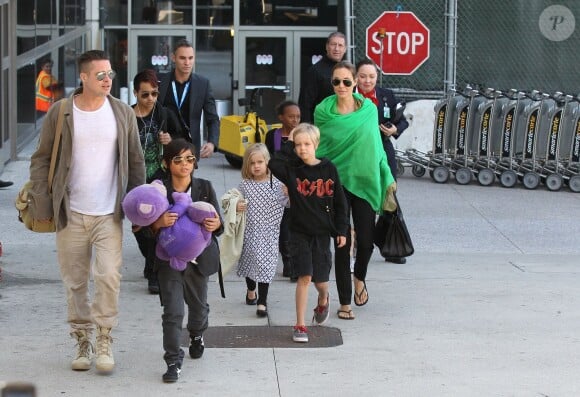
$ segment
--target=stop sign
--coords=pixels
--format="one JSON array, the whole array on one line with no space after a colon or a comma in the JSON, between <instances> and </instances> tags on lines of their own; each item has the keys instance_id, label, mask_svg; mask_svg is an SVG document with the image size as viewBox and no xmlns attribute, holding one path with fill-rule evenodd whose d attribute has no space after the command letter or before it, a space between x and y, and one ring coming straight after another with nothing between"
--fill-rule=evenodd
<instances>
[{"instance_id":1,"label":"stop sign","mask_svg":"<svg viewBox=\"0 0 580 397\"><path fill-rule=\"evenodd\" d=\"M383 13L366 28L366 55L377 64L384 74L401 75L411 75L429 58L429 29L417 18L413 12L393 11L388 11Z\"/></svg>"}]
</instances>

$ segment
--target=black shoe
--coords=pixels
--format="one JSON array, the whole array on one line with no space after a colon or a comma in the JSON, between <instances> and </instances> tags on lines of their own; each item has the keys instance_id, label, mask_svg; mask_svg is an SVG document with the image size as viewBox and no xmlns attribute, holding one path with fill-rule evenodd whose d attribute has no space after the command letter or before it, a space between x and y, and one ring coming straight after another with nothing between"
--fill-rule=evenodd
<instances>
[{"instance_id":1,"label":"black shoe","mask_svg":"<svg viewBox=\"0 0 580 397\"><path fill-rule=\"evenodd\" d=\"M191 343L189 349L189 353L191 358L194 359L198 359L202 357L203 355L204 349L204 345L203 336L196 336L191 339Z\"/></svg>"},{"instance_id":2,"label":"black shoe","mask_svg":"<svg viewBox=\"0 0 580 397\"><path fill-rule=\"evenodd\" d=\"M169 364L166 373L163 374L162 377L163 382L168 383L173 383L177 381L179 377L179 375L181 371L180 365L173 363L174 364Z\"/></svg>"},{"instance_id":3,"label":"black shoe","mask_svg":"<svg viewBox=\"0 0 580 397\"><path fill-rule=\"evenodd\" d=\"M389 262L397 264L405 264L406 262L406 258L404 257L386 257L384 261Z\"/></svg>"},{"instance_id":4,"label":"black shoe","mask_svg":"<svg viewBox=\"0 0 580 397\"><path fill-rule=\"evenodd\" d=\"M267 306L265 305L258 305L258 309L256 311L256 315L259 317L265 317L268 315ZM260 308L263 307L263 309Z\"/></svg>"},{"instance_id":5,"label":"black shoe","mask_svg":"<svg viewBox=\"0 0 580 397\"><path fill-rule=\"evenodd\" d=\"M154 280L150 279L148 281L148 290L150 294L159 294L159 285L158 280Z\"/></svg>"},{"instance_id":6,"label":"black shoe","mask_svg":"<svg viewBox=\"0 0 580 397\"><path fill-rule=\"evenodd\" d=\"M13 182L10 181L6 181L0 180L0 188L8 187L13 185Z\"/></svg>"},{"instance_id":7,"label":"black shoe","mask_svg":"<svg viewBox=\"0 0 580 397\"><path fill-rule=\"evenodd\" d=\"M250 299L247 291L245 301L246 299L246 305L256 305L257 303L258 298L257 297L257 293L256 296L252 299Z\"/></svg>"}]
</instances>

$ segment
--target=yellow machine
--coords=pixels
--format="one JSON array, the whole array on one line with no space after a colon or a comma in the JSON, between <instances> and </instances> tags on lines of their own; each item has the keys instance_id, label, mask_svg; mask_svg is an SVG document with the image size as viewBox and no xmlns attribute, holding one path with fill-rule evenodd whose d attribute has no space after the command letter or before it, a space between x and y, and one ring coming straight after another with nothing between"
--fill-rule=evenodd
<instances>
[{"instance_id":1,"label":"yellow machine","mask_svg":"<svg viewBox=\"0 0 580 397\"><path fill-rule=\"evenodd\" d=\"M273 124L269 126L265 120L261 119L253 109L250 102L249 110L244 116L234 115L223 116L220 121L220 133L218 145L218 151L224 153L228 163L237 168L241 168L243 156L247 147L252 144L260 142L264 143L266 134L270 129L281 127L281 124ZM244 105L246 100L240 99L240 105Z\"/></svg>"}]
</instances>

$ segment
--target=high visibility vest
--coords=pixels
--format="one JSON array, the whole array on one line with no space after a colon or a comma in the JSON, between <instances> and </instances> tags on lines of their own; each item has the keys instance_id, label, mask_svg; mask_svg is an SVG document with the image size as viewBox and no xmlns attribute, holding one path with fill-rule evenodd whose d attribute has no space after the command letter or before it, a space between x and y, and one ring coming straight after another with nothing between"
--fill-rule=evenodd
<instances>
[{"instance_id":1,"label":"high visibility vest","mask_svg":"<svg viewBox=\"0 0 580 397\"><path fill-rule=\"evenodd\" d=\"M43 79L47 78L51 81L49 87L56 82L52 75L42 70L39 74L36 81L36 110L44 112L47 112L49 108L54 101L54 92L47 88L46 89L42 83Z\"/></svg>"}]
</instances>

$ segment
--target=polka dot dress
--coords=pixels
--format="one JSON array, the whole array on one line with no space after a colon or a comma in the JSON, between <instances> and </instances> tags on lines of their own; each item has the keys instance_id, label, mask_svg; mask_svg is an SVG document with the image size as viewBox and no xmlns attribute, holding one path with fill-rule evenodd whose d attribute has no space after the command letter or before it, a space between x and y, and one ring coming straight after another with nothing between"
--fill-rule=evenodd
<instances>
[{"instance_id":1,"label":"polka dot dress","mask_svg":"<svg viewBox=\"0 0 580 397\"><path fill-rule=\"evenodd\" d=\"M265 181L242 180L238 188L247 201L246 220L242 253L238 263L237 274L241 277L248 277L257 282L270 283L274 277L278 260L278 244L280 224L284 209L284 203L287 199L282 192L282 183L274 177L272 181L272 186L269 178Z\"/></svg>"}]
</instances>

